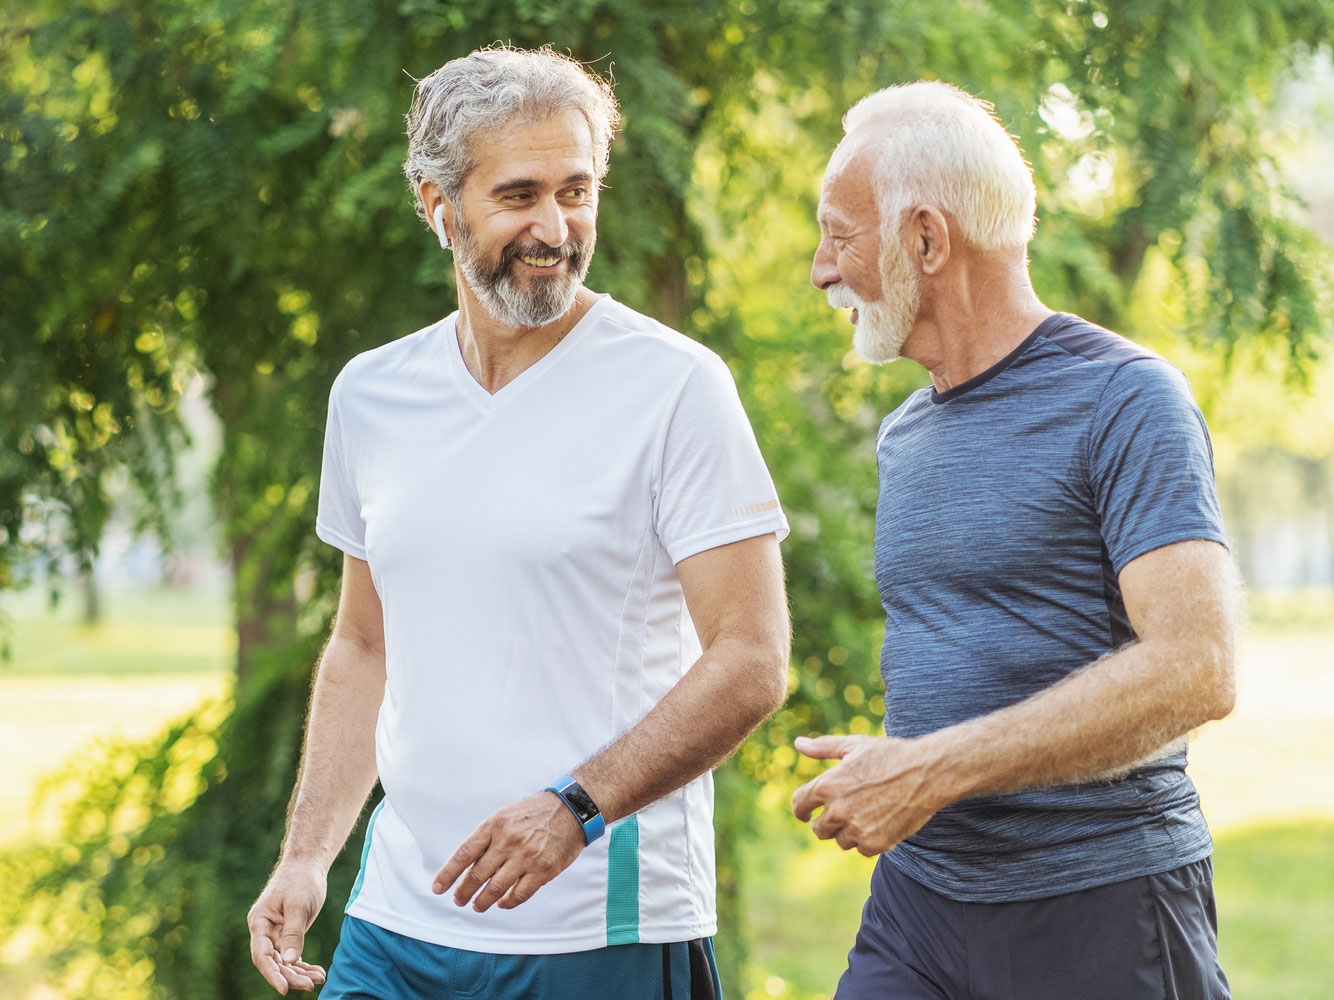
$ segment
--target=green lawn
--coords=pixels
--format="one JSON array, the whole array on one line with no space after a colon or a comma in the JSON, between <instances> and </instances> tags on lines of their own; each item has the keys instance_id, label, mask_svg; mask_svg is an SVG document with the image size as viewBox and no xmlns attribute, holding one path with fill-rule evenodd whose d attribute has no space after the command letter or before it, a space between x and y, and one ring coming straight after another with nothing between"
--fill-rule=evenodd
<instances>
[{"instance_id":1,"label":"green lawn","mask_svg":"<svg viewBox=\"0 0 1334 1000\"><path fill-rule=\"evenodd\" d=\"M1324 818L1243 829L1217 838L1215 872L1220 915L1220 951L1236 997L1246 1000L1324 1000L1334 994L1334 827L1334 821Z\"/></svg>"},{"instance_id":2,"label":"green lawn","mask_svg":"<svg viewBox=\"0 0 1334 1000\"><path fill-rule=\"evenodd\" d=\"M235 652L235 636L226 593L165 588L113 591L103 595L103 615L99 624L83 625L79 618L79 601L71 593L52 608L45 592L31 591L15 594L0 594L0 637L8 640L10 658L0 662L0 678L24 676L216 673L230 669Z\"/></svg>"}]
</instances>

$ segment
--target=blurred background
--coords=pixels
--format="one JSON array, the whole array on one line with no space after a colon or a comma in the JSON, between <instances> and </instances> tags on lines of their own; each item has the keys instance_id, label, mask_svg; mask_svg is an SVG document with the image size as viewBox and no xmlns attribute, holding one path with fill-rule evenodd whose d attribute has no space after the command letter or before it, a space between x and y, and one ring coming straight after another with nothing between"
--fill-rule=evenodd
<instances>
[{"instance_id":1,"label":"blurred background","mask_svg":"<svg viewBox=\"0 0 1334 1000\"><path fill-rule=\"evenodd\" d=\"M706 342L730 363L794 529L785 547L795 631L788 704L719 771L720 962L731 998L828 998L858 923L871 863L813 840L786 810L792 788L816 772L790 749L795 734L879 730L881 612L871 573L875 427L926 375L910 361L872 370L850 354L849 327L807 283L821 173L848 105L879 86L919 79L948 79L990 100L1035 165L1041 222L1030 254L1039 295L1149 345L1186 371L1213 430L1218 482L1234 550L1251 590L1235 715L1195 734L1191 768L1214 831L1223 960L1239 998L1327 998L1334 975L1328 933L1334 913L1334 289L1334 4L1327 0L1090 0L1007 2L984 0L470 0L0 0L0 856L0 996L24 1000L178 998L229 1000L272 995L250 966L244 916L277 855L311 675L337 591L338 555L312 534L328 386L350 356L422 327L455 308L450 261L416 217L400 169L413 78L493 40L565 50L614 78L626 125L614 144L590 284ZM306 957L328 962L362 831L335 869Z\"/></svg>"}]
</instances>

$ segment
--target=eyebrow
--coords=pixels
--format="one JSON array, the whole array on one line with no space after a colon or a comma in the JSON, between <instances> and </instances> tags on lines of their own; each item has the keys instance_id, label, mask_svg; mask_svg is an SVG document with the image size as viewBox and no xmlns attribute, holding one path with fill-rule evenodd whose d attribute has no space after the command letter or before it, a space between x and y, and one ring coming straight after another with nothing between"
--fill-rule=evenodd
<instances>
[{"instance_id":1,"label":"eyebrow","mask_svg":"<svg viewBox=\"0 0 1334 1000\"><path fill-rule=\"evenodd\" d=\"M491 189L490 194L495 195L502 194L510 191L534 188L542 185L540 181L529 178L521 178L500 183ZM560 183L559 187L565 187L575 183L587 183L592 181L592 173L584 172L579 172L568 176Z\"/></svg>"}]
</instances>

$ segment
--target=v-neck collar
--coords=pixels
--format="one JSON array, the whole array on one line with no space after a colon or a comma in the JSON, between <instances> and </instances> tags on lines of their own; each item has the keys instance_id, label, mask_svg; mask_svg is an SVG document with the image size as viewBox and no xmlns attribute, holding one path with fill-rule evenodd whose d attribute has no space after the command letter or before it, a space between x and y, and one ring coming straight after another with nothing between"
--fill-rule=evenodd
<instances>
[{"instance_id":1,"label":"v-neck collar","mask_svg":"<svg viewBox=\"0 0 1334 1000\"><path fill-rule=\"evenodd\" d=\"M592 325L611 298L605 293L600 295L585 313L555 346L494 393L488 392L473 376L462 357L457 330L457 311L449 317L443 330L451 373L460 391L480 409L489 412L522 393L527 387L537 381L566 354Z\"/></svg>"}]
</instances>

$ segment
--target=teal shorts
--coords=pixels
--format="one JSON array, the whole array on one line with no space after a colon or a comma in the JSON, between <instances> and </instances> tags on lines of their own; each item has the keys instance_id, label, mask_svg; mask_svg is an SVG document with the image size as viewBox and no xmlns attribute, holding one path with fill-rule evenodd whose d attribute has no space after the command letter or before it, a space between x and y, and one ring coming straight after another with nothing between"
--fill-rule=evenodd
<instances>
[{"instance_id":1,"label":"teal shorts","mask_svg":"<svg viewBox=\"0 0 1334 1000\"><path fill-rule=\"evenodd\" d=\"M467 951L423 942L349 916L344 918L341 937L319 1000L581 1000L719 1000L721 993L711 938L665 944L623 944L583 952L543 955L500 955Z\"/></svg>"}]
</instances>

